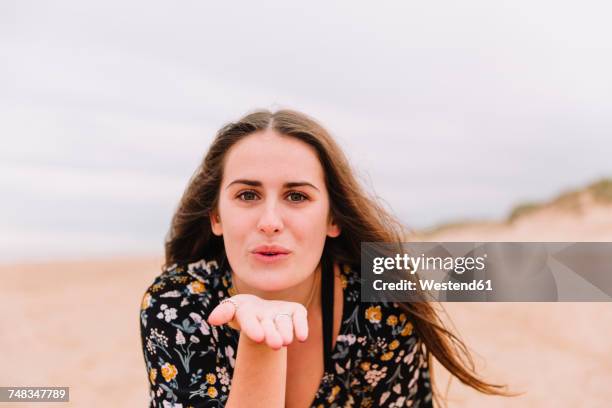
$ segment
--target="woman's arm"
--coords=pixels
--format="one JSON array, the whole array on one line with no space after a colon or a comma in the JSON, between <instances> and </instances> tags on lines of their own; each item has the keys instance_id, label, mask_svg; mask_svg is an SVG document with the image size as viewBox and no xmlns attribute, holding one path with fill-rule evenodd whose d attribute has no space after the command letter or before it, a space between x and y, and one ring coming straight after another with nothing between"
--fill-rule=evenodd
<instances>
[{"instance_id":1,"label":"woman's arm","mask_svg":"<svg viewBox=\"0 0 612 408\"><path fill-rule=\"evenodd\" d=\"M305 341L308 335L307 309L299 303L264 300L252 295L236 295L227 303L218 305L211 313L207 321L213 325L227 324L240 332L237 356L227 408L251 407L272 408L283 408L285 404L287 353L286 346L294 340L294 336L301 341ZM274 322L279 313L287 315Z\"/></svg>"},{"instance_id":2,"label":"woman's arm","mask_svg":"<svg viewBox=\"0 0 612 408\"><path fill-rule=\"evenodd\" d=\"M281 408L285 406L286 371L287 361L287 347L282 347L278 350L274 350L264 343L256 343L245 335L241 335L239 341L236 362L229 397L226 408L254 407L259 408Z\"/></svg>"},{"instance_id":3,"label":"woman's arm","mask_svg":"<svg viewBox=\"0 0 612 408\"><path fill-rule=\"evenodd\" d=\"M269 302L246 294L234 297L245 308L238 314L242 317L229 326L241 330L237 350L220 349L218 325L234 316L233 306L225 304L215 307L216 313L210 311L210 292L205 289L209 283L200 281L186 273L174 273L160 276L147 290L142 300L140 315L140 323L142 346L150 387L150 407L174 406L180 404L184 407L223 407L236 408L249 407L282 408L285 404L287 353L286 345L293 341L293 325L282 317L274 325L272 317L281 312L295 315L294 319L298 323L297 338L304 341L307 336L306 310L300 305L287 302ZM230 371L222 358L223 352L236 355L233 377L229 376ZM256 338L259 342L252 340L247 333ZM206 321L212 317L213 324ZM264 315L270 318L261 320Z\"/></svg>"}]
</instances>

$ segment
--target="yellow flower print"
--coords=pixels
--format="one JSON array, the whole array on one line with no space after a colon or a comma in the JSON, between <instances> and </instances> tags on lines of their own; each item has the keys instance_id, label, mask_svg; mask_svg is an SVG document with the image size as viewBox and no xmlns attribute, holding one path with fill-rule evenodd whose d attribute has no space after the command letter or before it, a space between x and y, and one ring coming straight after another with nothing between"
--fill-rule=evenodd
<instances>
[{"instance_id":1,"label":"yellow flower print","mask_svg":"<svg viewBox=\"0 0 612 408\"><path fill-rule=\"evenodd\" d=\"M215 387L211 386L212 387L208 387L207 391L207 395L212 398L213 398L217 397L218 393Z\"/></svg>"},{"instance_id":2,"label":"yellow flower print","mask_svg":"<svg viewBox=\"0 0 612 408\"><path fill-rule=\"evenodd\" d=\"M402 323L406 320L407 316L403 313L401 313L399 317L399 321Z\"/></svg>"},{"instance_id":3,"label":"yellow flower print","mask_svg":"<svg viewBox=\"0 0 612 408\"><path fill-rule=\"evenodd\" d=\"M361 369L364 371L368 371L370 369L371 363L369 362L362 362L360 365Z\"/></svg>"},{"instance_id":4,"label":"yellow flower print","mask_svg":"<svg viewBox=\"0 0 612 408\"><path fill-rule=\"evenodd\" d=\"M346 289L348 282L346 276L342 275L340 275L341 285L343 289Z\"/></svg>"},{"instance_id":5,"label":"yellow flower print","mask_svg":"<svg viewBox=\"0 0 612 408\"><path fill-rule=\"evenodd\" d=\"M149 378L152 385L153 383L154 385L157 374L157 369L153 368L154 369L151 369L149 373Z\"/></svg>"},{"instance_id":6,"label":"yellow flower print","mask_svg":"<svg viewBox=\"0 0 612 408\"><path fill-rule=\"evenodd\" d=\"M161 368L161 373L164 378L167 382L169 382L176 377L177 371L177 369L175 365L169 363L165 363Z\"/></svg>"},{"instance_id":7,"label":"yellow flower print","mask_svg":"<svg viewBox=\"0 0 612 408\"><path fill-rule=\"evenodd\" d=\"M211 384L215 384L216 382L216 376L214 374L210 373L209 372L206 376L206 379L207 383Z\"/></svg>"},{"instance_id":8,"label":"yellow flower print","mask_svg":"<svg viewBox=\"0 0 612 408\"><path fill-rule=\"evenodd\" d=\"M175 283L185 283L190 279L186 276L174 276L170 278L171 281Z\"/></svg>"},{"instance_id":9,"label":"yellow flower print","mask_svg":"<svg viewBox=\"0 0 612 408\"><path fill-rule=\"evenodd\" d=\"M228 289L228 292L230 296L234 296L238 294L236 289L235 290L234 286L233 286Z\"/></svg>"},{"instance_id":10,"label":"yellow flower print","mask_svg":"<svg viewBox=\"0 0 612 408\"><path fill-rule=\"evenodd\" d=\"M188 286L189 291L194 294L198 294L204 292L205 290L205 286L202 282L196 281L192 281Z\"/></svg>"},{"instance_id":11,"label":"yellow flower print","mask_svg":"<svg viewBox=\"0 0 612 408\"><path fill-rule=\"evenodd\" d=\"M351 270L350 266L345 264L343 266L343 272L346 274L348 274Z\"/></svg>"},{"instance_id":12,"label":"yellow flower print","mask_svg":"<svg viewBox=\"0 0 612 408\"><path fill-rule=\"evenodd\" d=\"M397 316L393 315L389 315L386 320L387 325L391 326L395 326L397 324L398 320Z\"/></svg>"},{"instance_id":13,"label":"yellow flower print","mask_svg":"<svg viewBox=\"0 0 612 408\"><path fill-rule=\"evenodd\" d=\"M411 322L407 322L401 333L401 336L408 336L412 333L413 329L413 326Z\"/></svg>"},{"instance_id":14,"label":"yellow flower print","mask_svg":"<svg viewBox=\"0 0 612 408\"><path fill-rule=\"evenodd\" d=\"M337 385L333 387L331 391L331 395L328 396L327 401L330 403L332 403L335 399L340 390L340 387Z\"/></svg>"},{"instance_id":15,"label":"yellow flower print","mask_svg":"<svg viewBox=\"0 0 612 408\"><path fill-rule=\"evenodd\" d=\"M151 302L152 298L151 294L147 292L142 299L141 306L141 310L144 310L151 306Z\"/></svg>"},{"instance_id":16,"label":"yellow flower print","mask_svg":"<svg viewBox=\"0 0 612 408\"><path fill-rule=\"evenodd\" d=\"M367 319L372 323L379 323L382 317L381 308L380 306L372 306L368 308L367 307L365 314L366 319Z\"/></svg>"},{"instance_id":17,"label":"yellow flower print","mask_svg":"<svg viewBox=\"0 0 612 408\"><path fill-rule=\"evenodd\" d=\"M162 281L162 282L152 285L150 289L150 292L156 293L157 292L165 287L165 282Z\"/></svg>"},{"instance_id":18,"label":"yellow flower print","mask_svg":"<svg viewBox=\"0 0 612 408\"><path fill-rule=\"evenodd\" d=\"M390 352L385 353L381 356L381 360L383 361L387 361L393 358L394 353L392 351L388 351Z\"/></svg>"},{"instance_id":19,"label":"yellow flower print","mask_svg":"<svg viewBox=\"0 0 612 408\"><path fill-rule=\"evenodd\" d=\"M389 350L395 350L399 345L399 341L397 340L393 340L389 345Z\"/></svg>"}]
</instances>

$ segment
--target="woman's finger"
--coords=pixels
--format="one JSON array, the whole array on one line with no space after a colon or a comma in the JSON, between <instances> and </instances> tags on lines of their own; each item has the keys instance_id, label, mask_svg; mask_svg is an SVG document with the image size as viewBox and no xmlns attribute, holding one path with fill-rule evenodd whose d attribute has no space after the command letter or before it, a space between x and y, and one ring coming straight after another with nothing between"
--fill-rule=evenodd
<instances>
[{"instance_id":1,"label":"woman's finger","mask_svg":"<svg viewBox=\"0 0 612 408\"><path fill-rule=\"evenodd\" d=\"M241 310L237 314L237 319L241 327L241 331L247 335L250 339L260 344L265 338L265 332L256 314L252 311L248 309Z\"/></svg>"},{"instance_id":2,"label":"woman's finger","mask_svg":"<svg viewBox=\"0 0 612 408\"><path fill-rule=\"evenodd\" d=\"M272 320L268 317L264 317L261 321L261 324L264 330L266 342L271 349L277 350L282 347L282 337L278 332Z\"/></svg>"},{"instance_id":3,"label":"woman's finger","mask_svg":"<svg viewBox=\"0 0 612 408\"><path fill-rule=\"evenodd\" d=\"M308 329L307 310L303 307L297 307L294 311L292 315L293 322L293 326L295 333L295 337L299 340L297 341L303 342L307 340L308 334Z\"/></svg>"},{"instance_id":4,"label":"woman's finger","mask_svg":"<svg viewBox=\"0 0 612 408\"><path fill-rule=\"evenodd\" d=\"M216 306L210 314L207 320L211 325L220 325L225 324L232 320L234 316L236 309L235 305L230 302L225 302Z\"/></svg>"},{"instance_id":5,"label":"woman's finger","mask_svg":"<svg viewBox=\"0 0 612 408\"><path fill-rule=\"evenodd\" d=\"M282 345L287 346L293 342L293 322L291 314L285 313L278 313L273 316L273 320L280 335L282 339Z\"/></svg>"}]
</instances>

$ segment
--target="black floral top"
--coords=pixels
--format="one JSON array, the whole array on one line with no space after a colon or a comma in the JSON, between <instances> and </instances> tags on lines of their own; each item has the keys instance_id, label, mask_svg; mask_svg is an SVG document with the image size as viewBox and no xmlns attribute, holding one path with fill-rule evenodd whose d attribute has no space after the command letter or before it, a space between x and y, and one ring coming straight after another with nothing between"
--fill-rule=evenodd
<instances>
[{"instance_id":1,"label":"black floral top","mask_svg":"<svg viewBox=\"0 0 612 408\"><path fill-rule=\"evenodd\" d=\"M205 319L221 300L234 294L229 270L218 267L217 261L201 261L185 265L174 265L164 270L147 290L142 300L140 316L142 345L150 386L150 407L224 407L230 390L240 332L226 326L210 326ZM344 265L340 273L344 295L343 314L340 331L332 351L333 370L325 372L311 407L433 407L428 365L419 340L409 319L396 303L360 303L360 280L357 272Z\"/></svg>"}]
</instances>

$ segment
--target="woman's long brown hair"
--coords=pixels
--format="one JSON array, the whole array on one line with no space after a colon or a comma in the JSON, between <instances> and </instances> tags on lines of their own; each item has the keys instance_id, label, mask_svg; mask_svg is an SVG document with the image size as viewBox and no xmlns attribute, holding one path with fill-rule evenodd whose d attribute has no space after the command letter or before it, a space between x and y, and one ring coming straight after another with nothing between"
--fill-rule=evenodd
<instances>
[{"instance_id":1,"label":"woman's long brown hair","mask_svg":"<svg viewBox=\"0 0 612 408\"><path fill-rule=\"evenodd\" d=\"M202 259L225 259L223 239L212 234L209 213L216 211L226 154L233 145L248 135L270 128L285 136L296 138L313 147L317 153L326 177L326 185L330 198L330 215L341 228L340 237L326 240L323 256L336 262L353 266L359 271L361 247L361 242L401 242L405 239L403 226L374 199L364 191L354 176L345 155L326 130L314 120L300 112L289 110L270 111L260 110L249 114L237 121L226 125L220 129L202 163L190 180L172 221L165 245L166 265L196 261ZM406 311L422 341L426 357L431 369L431 359L432 355L453 375L463 383L483 393L493 395L509 395L503 386L486 382L477 376L472 359L465 344L447 328L430 302L398 302L399 306Z\"/></svg>"}]
</instances>

